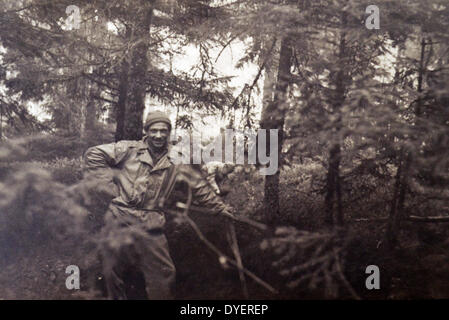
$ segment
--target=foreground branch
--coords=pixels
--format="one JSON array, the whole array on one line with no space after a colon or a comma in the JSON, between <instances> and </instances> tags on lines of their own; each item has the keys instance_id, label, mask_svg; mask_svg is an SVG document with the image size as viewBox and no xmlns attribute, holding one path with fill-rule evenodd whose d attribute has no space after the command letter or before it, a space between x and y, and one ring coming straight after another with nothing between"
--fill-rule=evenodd
<instances>
[{"instance_id":1,"label":"foreground branch","mask_svg":"<svg viewBox=\"0 0 449 320\"><path fill-rule=\"evenodd\" d=\"M219 256L225 258L227 262L251 278L256 282L265 288L276 295L278 291L270 285L258 277L253 273L244 267L234 260L230 258L222 252L212 243L207 239L193 220L187 215L181 215L187 221L199 238L205 245ZM173 212L174 214L178 214L177 212Z\"/></svg>"}]
</instances>

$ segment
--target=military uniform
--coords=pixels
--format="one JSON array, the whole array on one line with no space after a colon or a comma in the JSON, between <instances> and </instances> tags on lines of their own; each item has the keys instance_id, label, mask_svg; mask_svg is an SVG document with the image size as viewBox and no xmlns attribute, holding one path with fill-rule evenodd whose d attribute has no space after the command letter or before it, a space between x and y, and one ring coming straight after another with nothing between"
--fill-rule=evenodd
<instances>
[{"instance_id":1,"label":"military uniform","mask_svg":"<svg viewBox=\"0 0 449 320\"><path fill-rule=\"evenodd\" d=\"M126 299L123 278L129 267L139 270L144 274L147 296L151 299L164 299L171 298L171 290L175 277L175 268L169 253L168 245L163 230L166 221L164 213L156 205L155 200L166 175L173 164L169 152L160 158L158 162L154 163L149 151L145 136L142 141L125 141L97 146L88 149L85 154L85 164L87 174L96 175L100 178L109 177L107 181L114 197L111 202L105 217L106 227L113 225L122 231L137 225L142 226L146 233L139 236L138 232L133 233L132 240L124 236L122 244L103 247L102 257L105 281L110 298L117 299ZM202 179L194 182L192 190L195 200L201 205L209 207L212 212L229 214L226 205L215 195L206 180ZM116 230L111 240L116 240L120 238L120 234L114 227L109 230ZM113 170L112 176L108 170Z\"/></svg>"}]
</instances>

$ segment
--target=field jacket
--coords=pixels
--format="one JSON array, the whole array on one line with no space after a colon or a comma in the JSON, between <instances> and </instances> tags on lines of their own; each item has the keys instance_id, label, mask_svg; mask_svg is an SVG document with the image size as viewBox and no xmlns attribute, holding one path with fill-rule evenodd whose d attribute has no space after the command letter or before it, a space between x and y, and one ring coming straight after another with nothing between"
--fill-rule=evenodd
<instances>
[{"instance_id":1,"label":"field jacket","mask_svg":"<svg viewBox=\"0 0 449 320\"><path fill-rule=\"evenodd\" d=\"M150 228L162 228L165 223L164 213L159 210L155 210L155 199L169 168L174 165L169 152L162 157L158 162L154 163L149 151L146 137L139 141L123 141L91 147L85 153L84 158L86 174L96 175L106 183L115 196L110 203L109 210L116 217L132 216L148 222ZM222 213L228 208L215 193L205 179L195 179L194 183L190 184L192 188L194 198L199 204L208 208L215 213Z\"/></svg>"}]
</instances>

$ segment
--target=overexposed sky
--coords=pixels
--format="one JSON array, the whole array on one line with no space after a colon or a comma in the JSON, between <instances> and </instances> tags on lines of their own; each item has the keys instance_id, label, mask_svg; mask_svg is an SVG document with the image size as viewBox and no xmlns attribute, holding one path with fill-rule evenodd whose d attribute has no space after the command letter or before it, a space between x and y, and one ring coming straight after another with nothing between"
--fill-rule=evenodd
<instances>
[{"instance_id":1,"label":"overexposed sky","mask_svg":"<svg viewBox=\"0 0 449 320\"><path fill-rule=\"evenodd\" d=\"M215 64L216 72L221 76L231 76L230 86L234 89L234 96L238 95L246 83L251 84L258 71L258 66L250 63L245 65L242 69L237 69L235 66L244 53L245 44L241 42L236 41L223 50ZM176 73L186 72L193 75L192 67L200 61L199 48L193 45L186 46L183 53L173 56L172 63L173 72ZM194 115L194 125L197 132L202 131L205 138L218 135L221 126L225 126L226 122L219 116L212 116L202 117L199 115ZM174 106L160 104L158 101L151 100L147 98L145 103L146 107L144 113L144 118L150 110L163 110L170 114L171 119L174 123L176 116L176 110ZM49 118L49 115L40 107L41 103L28 103L29 111L41 120ZM210 51L212 59L216 58L221 50L221 47ZM168 58L162 67L168 70L169 66ZM259 114L261 109L261 105L257 108L256 113ZM238 122L239 111L235 114ZM187 113L181 111L180 115ZM264 81L262 76L259 81ZM257 98L261 102L261 96ZM199 76L198 71L196 76Z\"/></svg>"},{"instance_id":2,"label":"overexposed sky","mask_svg":"<svg viewBox=\"0 0 449 320\"><path fill-rule=\"evenodd\" d=\"M249 63L239 70L235 67L239 60L243 57L246 45L242 42L236 41L222 51L214 66L219 76L228 76L232 77L229 84L234 90L234 95L237 96L241 91L245 84L251 84L256 76L258 69L256 64ZM200 60L199 48L194 45L190 45L185 48L183 54L173 56L172 64L173 72L187 72L193 75L192 67L196 65ZM212 116L202 117L195 114L194 119L195 132L202 131L205 138L218 135L220 131L220 127L224 127L227 123L219 116ZM173 123L176 117L176 109L173 107L161 105L158 107L152 106L158 102L148 103L144 114L146 115L149 110L154 110L158 109L163 110L169 113ZM222 48L217 48L210 51L211 59L215 60ZM259 116L261 109L261 95L256 98L258 105L256 112ZM236 112L236 117L238 122L239 112ZM169 63L168 60L166 67L168 71ZM259 81L263 81L263 77L260 77ZM181 115L186 113L180 112ZM196 76L199 76L198 71Z\"/></svg>"}]
</instances>

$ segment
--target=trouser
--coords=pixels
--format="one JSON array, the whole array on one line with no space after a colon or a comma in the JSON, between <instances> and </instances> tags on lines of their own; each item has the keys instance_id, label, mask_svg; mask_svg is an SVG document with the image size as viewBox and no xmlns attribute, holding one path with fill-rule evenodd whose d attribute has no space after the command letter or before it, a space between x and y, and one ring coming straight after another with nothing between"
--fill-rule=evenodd
<instances>
[{"instance_id":1,"label":"trouser","mask_svg":"<svg viewBox=\"0 0 449 320\"><path fill-rule=\"evenodd\" d=\"M106 244L102 246L101 255L103 267L103 272L109 299L127 299L126 290L127 285L125 282L129 272L141 272L145 281L145 289L148 299L171 299L175 276L176 269L169 253L168 243L162 228L152 229L147 227L137 228L133 224L114 223L112 227L108 225L108 240Z\"/></svg>"}]
</instances>

